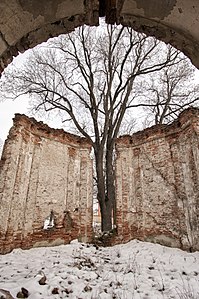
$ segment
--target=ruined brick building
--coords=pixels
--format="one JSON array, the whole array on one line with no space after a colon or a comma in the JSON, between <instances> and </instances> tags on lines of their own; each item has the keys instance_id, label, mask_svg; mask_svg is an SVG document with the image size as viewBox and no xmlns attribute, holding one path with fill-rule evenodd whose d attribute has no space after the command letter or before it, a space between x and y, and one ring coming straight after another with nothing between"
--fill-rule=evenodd
<instances>
[{"instance_id":1,"label":"ruined brick building","mask_svg":"<svg viewBox=\"0 0 199 299\"><path fill-rule=\"evenodd\" d=\"M17 116L5 146L1 162L0 198L1 204L0 248L3 253L17 246L35 246L45 242L51 242L61 243L75 236L85 236L88 241L91 236L92 207L91 196L91 182L92 164L89 156L90 146L86 140L77 138L61 131L54 131L45 126L23 116ZM148 129L131 137L123 137L119 139L117 145L118 157L116 162L118 207L117 205L118 240L126 242L129 238L138 237L151 240L155 238L161 242L186 248L198 249L198 168L199 164L198 143L198 111L192 110L184 113L172 126ZM14 56L54 36L69 32L75 28L84 24L98 26L100 17L105 17L106 23L115 23L128 26L171 44L187 55L195 66L199 68L199 2L195 0L169 0L105 0L36 0L32 1L20 0L0 0L0 73L12 60ZM41 231L46 217L50 217L51 225L54 221L56 229ZM64 168L70 174L73 168L77 174L72 176L72 181L67 181ZM48 182L52 182L52 190L46 188ZM77 204L80 195L85 201ZM56 205L60 196L60 208ZM48 204L47 198L51 198L52 203ZM35 168L40 168L38 173Z\"/></svg>"},{"instance_id":2,"label":"ruined brick building","mask_svg":"<svg viewBox=\"0 0 199 299\"><path fill-rule=\"evenodd\" d=\"M14 124L5 143L0 166L0 250L2 254L16 247L29 248L35 246L42 246L68 243L72 239L76 238L88 242L92 240L92 161L90 156L91 146L87 140L67 133L62 130L51 129L41 122L37 122L32 118L17 114L14 119ZM190 108L182 113L178 119L170 125L158 125L132 135L118 138L116 149L117 156L116 163L117 228L117 232L111 243L126 242L135 238L190 250L199 250L199 244L199 109Z\"/></svg>"}]
</instances>

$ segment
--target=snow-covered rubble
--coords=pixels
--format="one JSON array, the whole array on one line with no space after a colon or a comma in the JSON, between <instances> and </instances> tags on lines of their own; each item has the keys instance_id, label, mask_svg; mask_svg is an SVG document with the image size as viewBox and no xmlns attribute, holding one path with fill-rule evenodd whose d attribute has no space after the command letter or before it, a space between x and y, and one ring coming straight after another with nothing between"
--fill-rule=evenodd
<instances>
[{"instance_id":1,"label":"snow-covered rubble","mask_svg":"<svg viewBox=\"0 0 199 299\"><path fill-rule=\"evenodd\" d=\"M194 299L199 299L199 252L191 253L154 244L134 240L126 244L118 245L104 248L88 244L84 244L74 241L70 244L56 247L36 248L28 250L17 249L8 254L0 256L0 289L5 290L0 292L0 298L9 298L4 291L9 291L12 299L22 296L26 296L30 299L64 298L79 299L157 299L165 298ZM22 287L25 291L21 292Z\"/></svg>"}]
</instances>

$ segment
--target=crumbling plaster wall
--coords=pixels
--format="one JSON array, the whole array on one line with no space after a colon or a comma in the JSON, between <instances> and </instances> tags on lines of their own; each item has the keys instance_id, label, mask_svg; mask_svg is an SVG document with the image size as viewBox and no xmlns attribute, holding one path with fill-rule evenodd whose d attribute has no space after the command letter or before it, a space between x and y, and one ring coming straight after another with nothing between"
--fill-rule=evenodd
<instances>
[{"instance_id":1,"label":"crumbling plaster wall","mask_svg":"<svg viewBox=\"0 0 199 299\"><path fill-rule=\"evenodd\" d=\"M199 110L191 108L185 111L180 115L179 119L169 126L164 125L156 126L134 134L133 136L124 136L118 139L117 144L116 177L117 191L117 214L118 236L115 238L121 242L125 242L135 238L156 242L166 245L182 248L188 250L199 250Z\"/></svg>"},{"instance_id":2,"label":"crumbling plaster wall","mask_svg":"<svg viewBox=\"0 0 199 299\"><path fill-rule=\"evenodd\" d=\"M169 43L183 52L188 56L196 67L199 67L199 33L198 29L199 24L199 20L198 16L199 12L199 2L196 0L148 0L150 1L142 0L117 0L117 22L132 27L136 30L146 33L147 35L151 35L167 43Z\"/></svg>"},{"instance_id":3,"label":"crumbling plaster wall","mask_svg":"<svg viewBox=\"0 0 199 299\"><path fill-rule=\"evenodd\" d=\"M30 1L24 0L1 0L0 3L0 73L11 60L12 62L13 56L18 56L18 52L22 52L39 44L47 39L63 33L69 33L77 27L85 24L94 25L98 25L98 9L99 7L98 0L34 0Z\"/></svg>"},{"instance_id":4,"label":"crumbling plaster wall","mask_svg":"<svg viewBox=\"0 0 199 299\"><path fill-rule=\"evenodd\" d=\"M17 114L4 147L0 167L0 253L5 253L17 247L26 248L68 243L71 239L78 238L83 241L92 241L92 161L90 157L91 145L87 140L67 133L62 130L56 130L23 115ZM118 138L116 146L117 157L116 162L117 234L113 239L109 240L109 244L125 242L136 238L188 250L199 250L199 109L190 108L184 111L173 124L155 126L136 133L131 136L125 136ZM50 214L54 217L55 227L50 229L44 229L44 221Z\"/></svg>"},{"instance_id":5,"label":"crumbling plaster wall","mask_svg":"<svg viewBox=\"0 0 199 299\"><path fill-rule=\"evenodd\" d=\"M132 0L36 0L32 1L22 0L0 0L0 74L6 66L18 52L22 52L46 40L51 37L56 36L62 33L67 33L79 26L85 24L98 26L99 20L99 16L105 17L107 23L115 23L131 26L136 30L146 33L175 46L189 56L195 66L199 67L199 20L198 16L199 12L199 4L198 0Z\"/></svg>"},{"instance_id":6,"label":"crumbling plaster wall","mask_svg":"<svg viewBox=\"0 0 199 299\"><path fill-rule=\"evenodd\" d=\"M0 166L0 212L1 217L0 226L0 253L4 253L18 247L25 248L29 248L33 246L53 245L66 243L73 239L78 238L83 241L90 241L92 238L92 161L90 157L91 146L88 141L82 138L66 133L62 130L56 130L23 115L17 114L14 119L14 124L5 143ZM53 212L55 223L55 228L43 230L45 220Z\"/></svg>"}]
</instances>

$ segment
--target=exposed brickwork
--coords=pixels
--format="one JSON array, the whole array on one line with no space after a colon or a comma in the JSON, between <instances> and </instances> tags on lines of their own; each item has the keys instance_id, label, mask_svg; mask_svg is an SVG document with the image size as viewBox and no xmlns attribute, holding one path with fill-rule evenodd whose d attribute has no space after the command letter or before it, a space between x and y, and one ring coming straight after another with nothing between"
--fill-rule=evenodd
<instances>
[{"instance_id":1,"label":"exposed brickwork","mask_svg":"<svg viewBox=\"0 0 199 299\"><path fill-rule=\"evenodd\" d=\"M171 246L178 247L189 250L199 250L199 221L198 217L199 213L199 109L188 109L181 114L178 120L171 125L167 126L166 125L156 126L137 133L132 136L124 136L118 139L117 144L116 176L117 192L117 213L118 235L114 241L117 242L125 242L135 238L152 241Z\"/></svg>"},{"instance_id":2,"label":"exposed brickwork","mask_svg":"<svg viewBox=\"0 0 199 299\"><path fill-rule=\"evenodd\" d=\"M78 238L83 241L91 241L92 237L92 162L90 158L91 145L87 140L65 132L61 130L52 129L42 123L18 114L15 118L3 151L0 167L0 253L4 253L18 247L27 248L68 243L71 239ZM179 118L173 124L156 126L146 129L131 136L122 136L117 141L116 151L117 155L116 164L117 227L117 233L112 237L104 241L108 245L127 241L136 238L188 250L199 250L199 110L191 108L182 113ZM55 220L55 227L48 230L43 229L44 221L52 212Z\"/></svg>"},{"instance_id":3,"label":"exposed brickwork","mask_svg":"<svg viewBox=\"0 0 199 299\"><path fill-rule=\"evenodd\" d=\"M0 167L0 201L1 205L0 238L0 253L4 253L9 251L16 247L27 248L34 246L49 245L66 243L73 239L78 238L84 241L90 241L92 238L92 162L90 156L91 146L87 140L65 132L61 130L52 129L40 122L40 123L23 115L17 114L14 120L14 125L11 129L3 151ZM55 218L55 228L47 230L43 229L44 221L50 214L52 210Z\"/></svg>"}]
</instances>

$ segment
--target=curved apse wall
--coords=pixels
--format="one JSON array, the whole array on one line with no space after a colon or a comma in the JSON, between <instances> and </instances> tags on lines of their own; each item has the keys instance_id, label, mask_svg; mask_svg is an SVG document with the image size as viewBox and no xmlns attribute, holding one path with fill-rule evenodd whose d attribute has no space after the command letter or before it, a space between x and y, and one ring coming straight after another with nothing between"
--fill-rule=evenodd
<instances>
[{"instance_id":1,"label":"curved apse wall","mask_svg":"<svg viewBox=\"0 0 199 299\"><path fill-rule=\"evenodd\" d=\"M0 252L5 253L17 247L26 248L37 246L43 246L61 244L67 243L71 240L77 238L83 241L88 241L92 239L92 186L93 182L92 167L92 161L90 157L91 146L87 140L65 132L61 130L52 129L40 122L36 122L33 118L29 118L24 115L17 114L14 119L14 124L5 143L0 164L0 212L1 216L0 229ZM49 227L45 222L49 222Z\"/></svg>"}]
</instances>

